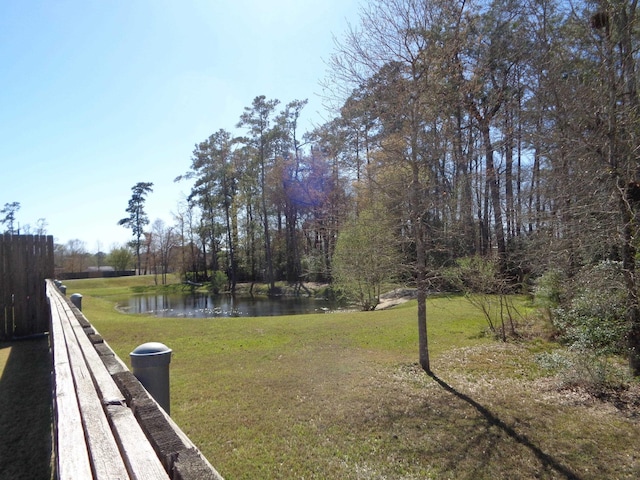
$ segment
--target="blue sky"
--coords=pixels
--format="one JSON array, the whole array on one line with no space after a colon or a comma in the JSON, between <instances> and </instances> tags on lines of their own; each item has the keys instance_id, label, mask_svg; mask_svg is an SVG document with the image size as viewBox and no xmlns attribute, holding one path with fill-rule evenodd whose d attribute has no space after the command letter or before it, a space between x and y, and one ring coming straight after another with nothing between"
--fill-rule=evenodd
<instances>
[{"instance_id":1,"label":"blue sky","mask_svg":"<svg viewBox=\"0 0 640 480\"><path fill-rule=\"evenodd\" d=\"M358 0L174 0L0 0L0 207L13 201L21 202L17 222L34 226L39 218L46 218L48 232L58 244L79 238L89 251L109 251L113 245L126 243L132 234L116 222L125 216L132 185L142 181L155 183L146 204L151 222L158 217L171 225L178 203L191 190L188 182L174 183L172 179L188 170L194 145L221 128L233 130L244 108L259 94L286 103L295 99L310 99L301 119L304 129L329 117L322 105L320 82L325 78L330 55L334 50L334 37L341 38L350 23L358 23Z\"/></svg>"}]
</instances>

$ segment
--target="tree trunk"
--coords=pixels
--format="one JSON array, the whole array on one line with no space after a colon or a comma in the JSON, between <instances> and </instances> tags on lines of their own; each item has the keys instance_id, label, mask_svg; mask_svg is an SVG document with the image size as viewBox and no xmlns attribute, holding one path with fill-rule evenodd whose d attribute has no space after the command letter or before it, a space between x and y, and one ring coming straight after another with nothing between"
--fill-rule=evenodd
<instances>
[{"instance_id":1,"label":"tree trunk","mask_svg":"<svg viewBox=\"0 0 640 480\"><path fill-rule=\"evenodd\" d=\"M420 187L418 163L414 161L412 166L413 174L411 189L411 206L413 211L412 218L415 223L413 230L416 250L416 279L418 310L417 314L418 328L419 356L419 363L425 372L431 373L429 357L427 330L427 315L426 302L427 292L426 269L426 256L425 247L422 209L419 207L422 203L421 198L422 193Z\"/></svg>"},{"instance_id":2,"label":"tree trunk","mask_svg":"<svg viewBox=\"0 0 640 480\"><path fill-rule=\"evenodd\" d=\"M620 205L623 221L623 238L622 253L623 269L625 276L628 303L627 318L629 327L628 340L628 355L630 373L635 377L640 376L640 308L637 291L636 272L636 259L635 261L636 250L634 244L635 223L631 213L629 205L625 197L626 189L619 186L621 193Z\"/></svg>"},{"instance_id":3,"label":"tree trunk","mask_svg":"<svg viewBox=\"0 0 640 480\"><path fill-rule=\"evenodd\" d=\"M263 220L263 224L265 247L265 258L267 270L267 276L266 280L269 285L269 292L272 293L275 289L275 284L273 268L273 263L271 247L271 243L268 214L266 196L266 174L265 159L261 158L260 174L261 184L261 205ZM261 157L263 157L265 153L261 153Z\"/></svg>"},{"instance_id":4,"label":"tree trunk","mask_svg":"<svg viewBox=\"0 0 640 480\"><path fill-rule=\"evenodd\" d=\"M508 111L505 114L505 175L505 194L506 208L505 212L506 222L507 240L515 236L515 226L516 220L514 204L513 183L514 138L513 133L513 125L512 112Z\"/></svg>"},{"instance_id":5,"label":"tree trunk","mask_svg":"<svg viewBox=\"0 0 640 480\"><path fill-rule=\"evenodd\" d=\"M459 206L457 210L459 211L459 221L463 223L461 230L464 243L462 254L465 255L473 253L475 241L474 240L474 228L472 191L471 176L470 174L471 166L464 154L463 143L462 111L460 107L456 108L456 118L454 142L454 153L456 160L456 191L458 195Z\"/></svg>"},{"instance_id":6,"label":"tree trunk","mask_svg":"<svg viewBox=\"0 0 640 480\"><path fill-rule=\"evenodd\" d=\"M229 265L228 263L229 285L232 295L235 292L237 277L235 255L235 246L233 240L231 219L230 210L230 202L226 198L224 203L225 209L225 218L227 238Z\"/></svg>"},{"instance_id":7,"label":"tree trunk","mask_svg":"<svg viewBox=\"0 0 640 480\"><path fill-rule=\"evenodd\" d=\"M505 266L504 264L505 258L506 248L500 199L499 184L498 174L495 168L494 159L494 153L490 135L489 122L484 121L480 125L482 132L485 149L486 163L486 174L491 196L491 200L493 208L494 224L495 234L501 270L504 270Z\"/></svg>"}]
</instances>

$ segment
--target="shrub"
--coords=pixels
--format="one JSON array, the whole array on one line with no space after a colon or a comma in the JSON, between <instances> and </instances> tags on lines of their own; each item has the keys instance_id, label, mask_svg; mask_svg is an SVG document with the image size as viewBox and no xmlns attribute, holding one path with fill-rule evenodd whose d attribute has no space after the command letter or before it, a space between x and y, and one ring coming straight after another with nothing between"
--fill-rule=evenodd
<instances>
[{"instance_id":1,"label":"shrub","mask_svg":"<svg viewBox=\"0 0 640 480\"><path fill-rule=\"evenodd\" d=\"M563 386L568 387L579 386L592 391L618 387L628 380L624 371L617 362L616 355L625 354L627 327L626 319L627 301L622 265L618 262L606 261L593 266L585 267L572 280L566 280L561 271L551 270L546 273L536 282L535 295L535 304L547 312L558 337L568 348L538 355L537 362L541 367L558 375Z\"/></svg>"},{"instance_id":2,"label":"shrub","mask_svg":"<svg viewBox=\"0 0 640 480\"><path fill-rule=\"evenodd\" d=\"M445 270L443 274L447 281L458 290L464 293L466 299L475 307L482 311L491 332L506 342L508 336L518 336L516 332L516 319L520 314L515 306L512 295L513 287L500 272L499 264L496 258L486 258L479 256L471 256L458 259L455 266Z\"/></svg>"},{"instance_id":3,"label":"shrub","mask_svg":"<svg viewBox=\"0 0 640 480\"><path fill-rule=\"evenodd\" d=\"M552 321L562 340L573 350L603 356L624 353L627 328L625 317L627 306L622 267L620 263L607 261L581 271L574 281L575 288L573 294L566 304L552 310Z\"/></svg>"},{"instance_id":4,"label":"shrub","mask_svg":"<svg viewBox=\"0 0 640 480\"><path fill-rule=\"evenodd\" d=\"M541 353L536 356L536 362L541 368L557 375L560 380L561 387L582 387L592 391L601 391L605 389L617 388L629 381L627 370L608 358L583 351L563 350L554 350L554 351Z\"/></svg>"},{"instance_id":5,"label":"shrub","mask_svg":"<svg viewBox=\"0 0 640 480\"><path fill-rule=\"evenodd\" d=\"M551 269L543 274L536 282L534 290L534 295L535 305L538 307L549 310L558 307L562 300L563 296L563 284L565 283L566 279L563 273L557 269Z\"/></svg>"},{"instance_id":6,"label":"shrub","mask_svg":"<svg viewBox=\"0 0 640 480\"><path fill-rule=\"evenodd\" d=\"M361 211L358 217L347 221L339 234L332 262L332 273L335 286L349 298L355 301L362 310L373 310L379 302L382 286L395 279L402 263L390 223L385 212L380 205L374 203Z\"/></svg>"},{"instance_id":7,"label":"shrub","mask_svg":"<svg viewBox=\"0 0 640 480\"><path fill-rule=\"evenodd\" d=\"M457 259L455 266L445 270L443 274L449 282L458 290L464 293L485 294L494 294L505 293L506 287L504 280L500 277L498 264L495 259L485 258L478 255Z\"/></svg>"},{"instance_id":8,"label":"shrub","mask_svg":"<svg viewBox=\"0 0 640 480\"><path fill-rule=\"evenodd\" d=\"M210 282L210 289L214 294L218 294L228 283L228 279L227 275L223 272L218 270L218 271L213 272Z\"/></svg>"}]
</instances>

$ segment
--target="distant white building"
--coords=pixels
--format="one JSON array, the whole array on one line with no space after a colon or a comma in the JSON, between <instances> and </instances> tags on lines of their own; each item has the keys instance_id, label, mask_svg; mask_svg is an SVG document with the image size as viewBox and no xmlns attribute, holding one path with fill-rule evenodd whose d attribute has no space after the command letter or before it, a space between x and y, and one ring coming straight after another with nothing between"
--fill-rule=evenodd
<instances>
[{"instance_id":1,"label":"distant white building","mask_svg":"<svg viewBox=\"0 0 640 480\"><path fill-rule=\"evenodd\" d=\"M114 267L110 266L99 266L101 267L89 266L86 271L89 272L113 272L115 271Z\"/></svg>"}]
</instances>

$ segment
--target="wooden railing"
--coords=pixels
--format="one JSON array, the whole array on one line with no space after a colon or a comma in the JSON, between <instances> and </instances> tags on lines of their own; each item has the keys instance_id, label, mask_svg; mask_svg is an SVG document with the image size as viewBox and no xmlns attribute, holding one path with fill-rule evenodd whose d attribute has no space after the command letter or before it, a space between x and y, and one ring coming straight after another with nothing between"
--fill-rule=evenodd
<instances>
[{"instance_id":1,"label":"wooden railing","mask_svg":"<svg viewBox=\"0 0 640 480\"><path fill-rule=\"evenodd\" d=\"M223 480L222 478L181 430L152 398L78 309L61 294L51 280L47 280L46 291L51 313L50 331L53 362L55 422L55 451L57 478L61 480L72 479L113 479Z\"/></svg>"}]
</instances>

